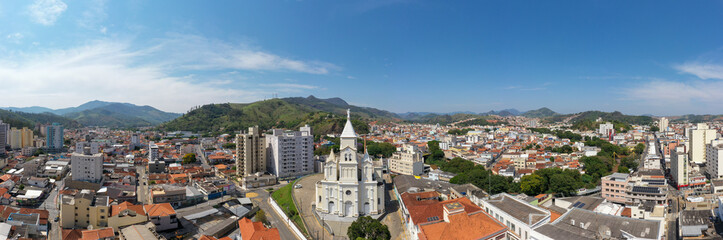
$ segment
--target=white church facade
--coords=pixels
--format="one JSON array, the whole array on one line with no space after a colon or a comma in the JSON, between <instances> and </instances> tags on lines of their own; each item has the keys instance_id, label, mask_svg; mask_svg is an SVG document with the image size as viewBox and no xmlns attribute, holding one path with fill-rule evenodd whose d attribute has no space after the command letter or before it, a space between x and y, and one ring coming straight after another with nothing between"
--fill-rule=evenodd
<instances>
[{"instance_id":1,"label":"white church facade","mask_svg":"<svg viewBox=\"0 0 723 240\"><path fill-rule=\"evenodd\" d=\"M332 150L323 166L324 179L316 183L316 212L344 217L354 218L365 215L376 215L384 213L385 207L384 193L385 189L382 177L382 168L376 165L367 152L363 155L357 153L357 136L351 123L348 109L347 114L347 121L340 137L340 149L338 155Z\"/></svg>"}]
</instances>

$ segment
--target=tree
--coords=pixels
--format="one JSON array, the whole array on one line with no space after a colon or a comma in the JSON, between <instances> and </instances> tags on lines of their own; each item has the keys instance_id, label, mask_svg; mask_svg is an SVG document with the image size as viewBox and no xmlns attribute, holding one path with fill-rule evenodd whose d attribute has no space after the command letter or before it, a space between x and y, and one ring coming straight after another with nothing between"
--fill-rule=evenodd
<instances>
[{"instance_id":1,"label":"tree","mask_svg":"<svg viewBox=\"0 0 723 240\"><path fill-rule=\"evenodd\" d=\"M197 161L195 153L189 153L185 155L184 155L182 159L182 164L196 163L195 162Z\"/></svg>"},{"instance_id":2,"label":"tree","mask_svg":"<svg viewBox=\"0 0 723 240\"><path fill-rule=\"evenodd\" d=\"M650 131L652 132L656 132L660 131L660 128L657 126L652 126L651 128L650 126Z\"/></svg>"},{"instance_id":3,"label":"tree","mask_svg":"<svg viewBox=\"0 0 723 240\"><path fill-rule=\"evenodd\" d=\"M531 174L533 175L527 175L522 177L520 181L520 190L526 194L531 195L536 195L545 191L545 185L544 178L536 174Z\"/></svg>"},{"instance_id":4,"label":"tree","mask_svg":"<svg viewBox=\"0 0 723 240\"><path fill-rule=\"evenodd\" d=\"M228 142L230 143L225 143L221 146L226 149L231 149L236 148L236 144L234 143Z\"/></svg>"},{"instance_id":5,"label":"tree","mask_svg":"<svg viewBox=\"0 0 723 240\"><path fill-rule=\"evenodd\" d=\"M645 145L643 143L639 143L635 146L634 151L637 154L641 154L643 153L645 149Z\"/></svg>"},{"instance_id":6,"label":"tree","mask_svg":"<svg viewBox=\"0 0 723 240\"><path fill-rule=\"evenodd\" d=\"M259 210L254 217L254 220L257 222L261 222L267 225L269 224L269 222L265 213L263 210Z\"/></svg>"},{"instance_id":7,"label":"tree","mask_svg":"<svg viewBox=\"0 0 723 240\"><path fill-rule=\"evenodd\" d=\"M349 239L357 239L361 238L371 240L387 240L391 239L391 235L387 225L382 224L379 220L374 219L369 216L363 216L354 221L348 228L347 233Z\"/></svg>"},{"instance_id":8,"label":"tree","mask_svg":"<svg viewBox=\"0 0 723 240\"><path fill-rule=\"evenodd\" d=\"M618 169L618 173L630 173L628 168L624 166L620 166Z\"/></svg>"},{"instance_id":9,"label":"tree","mask_svg":"<svg viewBox=\"0 0 723 240\"><path fill-rule=\"evenodd\" d=\"M572 179L562 174L552 175L550 179L549 191L553 192L558 193L568 196L574 194L577 188L576 186L576 182Z\"/></svg>"}]
</instances>

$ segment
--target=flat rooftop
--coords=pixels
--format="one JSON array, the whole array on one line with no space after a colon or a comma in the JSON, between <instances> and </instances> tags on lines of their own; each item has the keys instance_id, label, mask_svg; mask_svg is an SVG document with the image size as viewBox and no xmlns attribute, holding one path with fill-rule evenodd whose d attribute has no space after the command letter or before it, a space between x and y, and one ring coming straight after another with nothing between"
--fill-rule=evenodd
<instances>
[{"instance_id":1,"label":"flat rooftop","mask_svg":"<svg viewBox=\"0 0 723 240\"><path fill-rule=\"evenodd\" d=\"M534 207L529 204L525 203L518 199L512 196L505 194L500 194L492 197L487 203L501 210L520 221L529 225L533 225L541 221L545 218L550 216L550 213L548 211L544 211Z\"/></svg>"}]
</instances>

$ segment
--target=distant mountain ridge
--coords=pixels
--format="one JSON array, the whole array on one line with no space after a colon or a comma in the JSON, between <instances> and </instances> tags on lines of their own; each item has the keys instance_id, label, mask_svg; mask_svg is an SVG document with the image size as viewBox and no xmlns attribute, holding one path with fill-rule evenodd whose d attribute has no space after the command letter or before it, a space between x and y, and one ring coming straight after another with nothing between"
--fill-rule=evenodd
<instances>
[{"instance_id":1,"label":"distant mountain ridge","mask_svg":"<svg viewBox=\"0 0 723 240\"><path fill-rule=\"evenodd\" d=\"M161 111L150 106L139 106L127 103L108 102L95 100L83 104L77 107L72 107L52 110L54 109L42 107L29 107L21 108L11 107L3 108L16 112L20 112L40 114L50 114L69 119L86 126L95 126L119 128L124 128L145 127L154 126L181 116L181 114Z\"/></svg>"}]
</instances>

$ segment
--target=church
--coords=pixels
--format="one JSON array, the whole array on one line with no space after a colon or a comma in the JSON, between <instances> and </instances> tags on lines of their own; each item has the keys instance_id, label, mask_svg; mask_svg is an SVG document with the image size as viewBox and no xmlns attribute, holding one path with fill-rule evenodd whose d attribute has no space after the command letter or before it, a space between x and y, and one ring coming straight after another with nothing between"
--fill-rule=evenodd
<instances>
[{"instance_id":1,"label":"church","mask_svg":"<svg viewBox=\"0 0 723 240\"><path fill-rule=\"evenodd\" d=\"M332 150L326 161L323 165L324 179L316 183L316 211L322 213L345 217L354 218L364 215L376 215L384 213L385 200L384 195L385 188L382 177L382 169L379 162L375 163L365 150L363 155L357 153L357 136L351 123L349 110L347 110L347 120L340 138L340 149L338 155Z\"/></svg>"}]
</instances>

